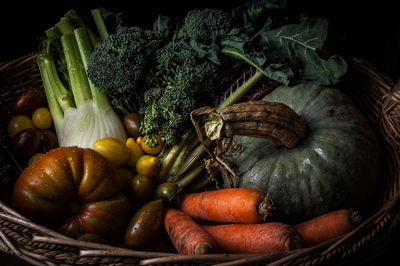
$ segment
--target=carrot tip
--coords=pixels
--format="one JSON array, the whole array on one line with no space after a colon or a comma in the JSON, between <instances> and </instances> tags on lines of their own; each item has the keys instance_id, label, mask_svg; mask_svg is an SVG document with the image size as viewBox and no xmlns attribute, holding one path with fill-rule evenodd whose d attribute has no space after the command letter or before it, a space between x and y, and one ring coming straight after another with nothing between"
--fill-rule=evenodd
<instances>
[{"instance_id":1,"label":"carrot tip","mask_svg":"<svg viewBox=\"0 0 400 266\"><path fill-rule=\"evenodd\" d=\"M362 220L361 214L357 211L355 211L351 210L351 212L349 216L350 222L353 226L356 226L360 224Z\"/></svg>"},{"instance_id":2,"label":"carrot tip","mask_svg":"<svg viewBox=\"0 0 400 266\"><path fill-rule=\"evenodd\" d=\"M263 198L258 202L258 207L257 205L258 210L258 214L262 217L264 221L266 221L268 217L272 216L272 212L276 209L275 208L271 199L266 196L265 197L261 197Z\"/></svg>"},{"instance_id":3,"label":"carrot tip","mask_svg":"<svg viewBox=\"0 0 400 266\"><path fill-rule=\"evenodd\" d=\"M215 252L215 247L209 243L201 243L197 245L194 251L194 254L197 255L210 254Z\"/></svg>"},{"instance_id":4,"label":"carrot tip","mask_svg":"<svg viewBox=\"0 0 400 266\"><path fill-rule=\"evenodd\" d=\"M291 233L287 238L285 242L285 246L287 249L288 250L292 250L296 249L301 248L304 246L304 241L300 234L295 231L294 230L292 235Z\"/></svg>"}]
</instances>

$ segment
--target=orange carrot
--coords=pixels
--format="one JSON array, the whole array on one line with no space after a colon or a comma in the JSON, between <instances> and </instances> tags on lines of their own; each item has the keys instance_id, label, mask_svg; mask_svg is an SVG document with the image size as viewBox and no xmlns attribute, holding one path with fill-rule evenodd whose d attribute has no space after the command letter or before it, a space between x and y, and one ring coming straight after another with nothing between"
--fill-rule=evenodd
<instances>
[{"instance_id":1,"label":"orange carrot","mask_svg":"<svg viewBox=\"0 0 400 266\"><path fill-rule=\"evenodd\" d=\"M175 209L167 209L164 218L164 225L167 232L171 241L178 252L178 253L186 255L201 254L205 254L214 253L216 249L215 243L211 237L195 222L187 215L179 210Z\"/></svg>"},{"instance_id":2,"label":"orange carrot","mask_svg":"<svg viewBox=\"0 0 400 266\"><path fill-rule=\"evenodd\" d=\"M323 242L327 240L332 239L345 233L349 232L357 225L361 222L361 217L359 212L354 211L347 209L342 209L340 210L332 211L310 220L294 225L294 227L304 239L305 246L311 246Z\"/></svg>"},{"instance_id":3,"label":"orange carrot","mask_svg":"<svg viewBox=\"0 0 400 266\"><path fill-rule=\"evenodd\" d=\"M258 223L266 220L268 216L270 216L273 208L272 205L272 201L266 197L264 193L255 189L245 188L228 188L217 190L183 195L179 205L179 208L188 215L197 220L232 223Z\"/></svg>"},{"instance_id":4,"label":"orange carrot","mask_svg":"<svg viewBox=\"0 0 400 266\"><path fill-rule=\"evenodd\" d=\"M219 250L228 253L244 253L257 254L261 253L271 255L290 250L303 247L303 241L301 237L293 227L279 222L265 222L267 223L251 224L235 224L215 225L201 226L215 241Z\"/></svg>"}]
</instances>

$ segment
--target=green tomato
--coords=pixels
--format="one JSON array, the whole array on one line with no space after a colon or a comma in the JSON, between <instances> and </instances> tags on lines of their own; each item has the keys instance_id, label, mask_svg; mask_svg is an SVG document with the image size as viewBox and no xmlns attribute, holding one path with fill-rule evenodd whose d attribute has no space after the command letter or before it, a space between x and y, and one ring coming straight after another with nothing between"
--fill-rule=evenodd
<instances>
[{"instance_id":1,"label":"green tomato","mask_svg":"<svg viewBox=\"0 0 400 266\"><path fill-rule=\"evenodd\" d=\"M10 121L8 125L8 135L11 137L13 137L20 132L25 129L30 128L34 128L34 125L32 121L28 116L24 115L16 115L18 116L14 116Z\"/></svg>"},{"instance_id":2,"label":"green tomato","mask_svg":"<svg viewBox=\"0 0 400 266\"><path fill-rule=\"evenodd\" d=\"M178 191L178 185L172 182L167 182L160 184L156 189L154 195L154 199L162 199L165 203L172 201L175 197Z\"/></svg>"}]
</instances>

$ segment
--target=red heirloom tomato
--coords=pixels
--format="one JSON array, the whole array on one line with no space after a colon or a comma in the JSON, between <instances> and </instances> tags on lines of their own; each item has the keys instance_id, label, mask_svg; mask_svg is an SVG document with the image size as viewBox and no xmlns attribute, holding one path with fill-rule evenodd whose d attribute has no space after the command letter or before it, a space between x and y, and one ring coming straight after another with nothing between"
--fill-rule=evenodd
<instances>
[{"instance_id":1,"label":"red heirloom tomato","mask_svg":"<svg viewBox=\"0 0 400 266\"><path fill-rule=\"evenodd\" d=\"M61 147L49 151L38 160L25 169L15 183L12 199L12 207L26 217L37 223L59 230L63 234L77 239L84 234L95 234L111 242L115 242L122 239L125 228L130 219L131 204L129 199L121 192L121 188L116 171L103 156L91 149L86 149L75 147Z\"/></svg>"}]
</instances>

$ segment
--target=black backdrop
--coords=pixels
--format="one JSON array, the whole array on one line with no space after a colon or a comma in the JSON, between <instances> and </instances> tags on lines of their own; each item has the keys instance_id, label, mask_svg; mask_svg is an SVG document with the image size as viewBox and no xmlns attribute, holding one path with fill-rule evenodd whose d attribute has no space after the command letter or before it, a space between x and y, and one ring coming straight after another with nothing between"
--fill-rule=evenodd
<instances>
[{"instance_id":1,"label":"black backdrop","mask_svg":"<svg viewBox=\"0 0 400 266\"><path fill-rule=\"evenodd\" d=\"M159 13L172 16L185 14L187 10L207 7L229 10L243 2L238 0L222 1L215 0L187 1L132 0L96 1L57 0L49 1L25 1L7 0L0 3L0 42L2 48L0 52L0 62L8 61L35 50L37 46L37 37L56 22L66 12L72 8L83 14L96 7L102 6L116 12L123 12L127 14L132 24L141 25L150 25ZM400 46L400 42L396 42L400 34L395 31L399 31L400 15L399 1L393 0L367 1L355 0L288 0L289 6L294 10L300 10L328 18L330 22L330 36L341 49L343 54L348 54L361 56L370 60L373 64L393 78L397 78L400 72L394 64L398 49L390 44L394 43Z\"/></svg>"}]
</instances>

